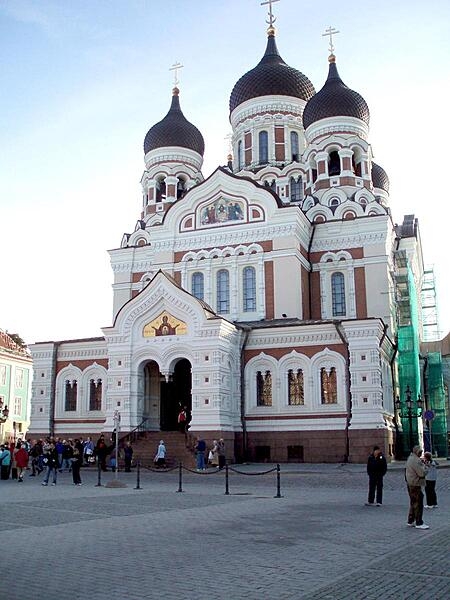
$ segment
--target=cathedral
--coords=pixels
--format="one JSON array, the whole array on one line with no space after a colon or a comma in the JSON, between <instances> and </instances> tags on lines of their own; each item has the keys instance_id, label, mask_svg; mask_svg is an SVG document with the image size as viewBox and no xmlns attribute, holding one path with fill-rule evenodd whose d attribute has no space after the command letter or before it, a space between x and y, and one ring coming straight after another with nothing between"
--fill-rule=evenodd
<instances>
[{"instance_id":1,"label":"cathedral","mask_svg":"<svg viewBox=\"0 0 450 600\"><path fill-rule=\"evenodd\" d=\"M400 394L397 337L401 304L401 276L408 272L414 284L408 290L419 289L423 271L422 253L417 220L409 214L399 226L391 218L388 175L372 158L369 107L361 94L347 86L344 67L334 56L331 34L328 77L318 91L305 74L282 60L271 18L262 59L238 79L229 97L232 151L227 163L205 178L202 173L204 141L201 131L188 120L189 107L181 104L179 87L173 87L168 113L145 134L141 208L133 232L124 234L117 248L109 251L113 277L113 314L110 326L102 328L102 337L37 343L31 346L34 367L30 436L94 436L113 431L119 411L121 433L139 428L155 432L176 431L180 409L186 406L192 436L225 440L228 460L331 462L364 462L373 444L381 445L388 459L393 458L400 427L394 399ZM412 375L410 384L413 395L418 393Z\"/></svg>"}]
</instances>

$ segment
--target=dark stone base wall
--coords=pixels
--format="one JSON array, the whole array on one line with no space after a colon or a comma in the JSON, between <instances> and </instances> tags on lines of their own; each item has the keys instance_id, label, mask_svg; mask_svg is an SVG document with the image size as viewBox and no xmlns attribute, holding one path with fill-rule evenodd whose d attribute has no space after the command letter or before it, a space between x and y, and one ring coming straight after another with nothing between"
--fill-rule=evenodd
<instances>
[{"instance_id":1,"label":"dark stone base wall","mask_svg":"<svg viewBox=\"0 0 450 600\"><path fill-rule=\"evenodd\" d=\"M247 460L258 462L295 462L318 463L340 463L346 461L346 436L343 430L331 431L283 432L249 432L247 438ZM382 428L375 430L359 430L349 433L349 451L348 462L357 463L365 463L374 445L379 445L389 462L393 457L394 440L391 432Z\"/></svg>"}]
</instances>

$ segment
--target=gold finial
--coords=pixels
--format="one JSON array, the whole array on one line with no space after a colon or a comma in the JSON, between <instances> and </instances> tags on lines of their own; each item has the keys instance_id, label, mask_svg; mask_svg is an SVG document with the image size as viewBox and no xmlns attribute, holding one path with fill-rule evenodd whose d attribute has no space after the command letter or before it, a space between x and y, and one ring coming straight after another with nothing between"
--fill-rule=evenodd
<instances>
[{"instance_id":1,"label":"gold finial","mask_svg":"<svg viewBox=\"0 0 450 600\"><path fill-rule=\"evenodd\" d=\"M268 35L275 35L275 29L274 24L276 20L276 16L275 18L272 11L272 4L276 2L279 2L281 0L266 0L262 2L261 1L261 6L268 5L269 5L269 9L268 13L269 19L265 21L269 26L267 30Z\"/></svg>"},{"instance_id":2,"label":"gold finial","mask_svg":"<svg viewBox=\"0 0 450 600\"><path fill-rule=\"evenodd\" d=\"M175 62L169 69L169 71L174 71L174 90L177 89L179 93L178 86L179 82L178 75L178 70L184 67L185 66L178 62Z\"/></svg>"},{"instance_id":3,"label":"gold finial","mask_svg":"<svg viewBox=\"0 0 450 600\"><path fill-rule=\"evenodd\" d=\"M335 27L330 26L329 28L324 31L326 32L322 34L322 37L329 37L329 51L330 53L329 58L329 62L335 62L334 49L335 49L333 43L333 35L340 33L339 31L334 28Z\"/></svg>"}]
</instances>

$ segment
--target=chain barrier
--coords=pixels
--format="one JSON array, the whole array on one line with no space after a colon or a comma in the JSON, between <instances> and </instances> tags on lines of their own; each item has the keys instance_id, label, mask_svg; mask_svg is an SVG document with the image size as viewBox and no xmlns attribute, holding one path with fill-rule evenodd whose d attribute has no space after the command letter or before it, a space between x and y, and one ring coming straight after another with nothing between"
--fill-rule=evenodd
<instances>
[{"instance_id":1,"label":"chain barrier","mask_svg":"<svg viewBox=\"0 0 450 600\"><path fill-rule=\"evenodd\" d=\"M186 467L180 462L178 466L170 467L154 468L150 466L144 466L144 468L151 472L158 473L167 473L178 469L178 486L177 493L183 493L183 485L182 474L183 470L196 475L216 475L222 472L225 472L225 495L230 495L229 486L229 471L240 475L255 476L267 475L276 471L276 482L277 490L274 498L282 498L281 491L281 473L280 464L278 464L274 467L265 471L251 473L239 470L226 464L224 468L217 468L211 471L205 470L199 471L199 470ZM137 480L136 487L133 489L141 490L140 481L140 475L141 463L138 458L137 465ZM100 478L101 478L100 469L99 470L99 481L98 485L101 485Z\"/></svg>"}]
</instances>

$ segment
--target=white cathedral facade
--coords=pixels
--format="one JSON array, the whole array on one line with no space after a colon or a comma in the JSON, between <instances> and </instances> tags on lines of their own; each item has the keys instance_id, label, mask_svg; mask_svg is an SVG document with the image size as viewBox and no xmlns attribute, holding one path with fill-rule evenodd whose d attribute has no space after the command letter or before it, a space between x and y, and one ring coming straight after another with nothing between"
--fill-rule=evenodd
<instances>
[{"instance_id":1,"label":"white cathedral facade","mask_svg":"<svg viewBox=\"0 0 450 600\"><path fill-rule=\"evenodd\" d=\"M95 436L112 431L114 411L120 410L122 431L130 431L143 423L152 432L176 429L179 406L186 406L192 417L190 432L210 440L224 437L230 459L321 462L362 461L375 442L392 458L395 434L394 401L397 383L394 340L396 334L395 253L404 249L419 284L423 268L418 228L395 226L390 215L389 180L383 169L373 162L369 136L369 109L363 97L342 82L332 53L329 58L329 77L317 93L307 77L284 62L277 49L274 28L269 27L266 51L257 66L239 78L229 98L233 154L205 180L201 172L205 144L199 130L186 119L180 107L178 88L174 88L169 113L145 135L142 210L133 233L124 235L119 248L109 251L113 273L113 318L102 337L34 344L31 348L34 366L30 436Z\"/></svg>"}]
</instances>

